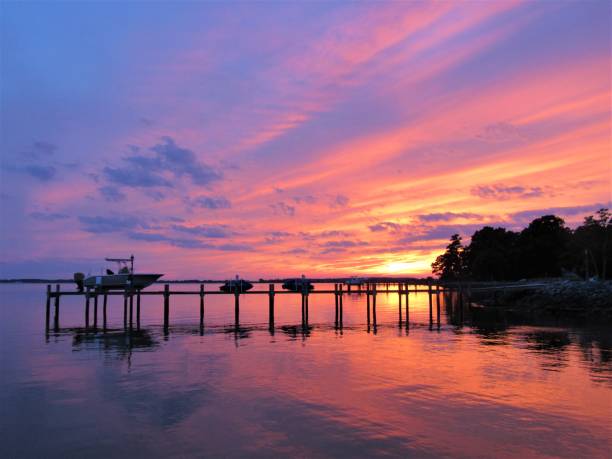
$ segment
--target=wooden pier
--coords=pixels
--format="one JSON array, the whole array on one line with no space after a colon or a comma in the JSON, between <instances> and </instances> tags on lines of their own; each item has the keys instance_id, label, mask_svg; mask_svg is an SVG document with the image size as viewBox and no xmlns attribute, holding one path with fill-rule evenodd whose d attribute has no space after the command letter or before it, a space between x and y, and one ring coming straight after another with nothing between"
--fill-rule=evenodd
<instances>
[{"instance_id":1,"label":"wooden pier","mask_svg":"<svg viewBox=\"0 0 612 459\"><path fill-rule=\"evenodd\" d=\"M308 327L309 319L309 299L311 295L334 295L335 317L334 326L340 330L343 326L343 300L346 295L357 294L366 294L366 321L368 330L377 328L377 294L398 294L398 304L399 326L408 328L410 319L410 294L424 293L428 294L429 313L429 325L431 330L435 324L440 327L441 295L445 295L450 304L458 305L462 311L466 293L462 288L445 286L439 283L413 284L402 282L396 284L368 282L354 290L342 283L335 283L333 289L317 290L309 290L305 284L301 290L277 290L274 283L268 284L268 289L239 292L229 292L206 290L204 283L199 284L198 288L193 290L185 290L182 284L177 284L177 290L171 290L170 284L164 284L162 290L143 291L134 289L103 291L88 288L84 291L61 291L58 283L53 290L52 285L47 285L46 298L46 330L50 331L51 309L52 299L54 308L53 321L53 328L59 330L60 298L67 296L83 296L85 301L84 314L85 327L98 329L98 310L101 296L102 322L101 327L104 332L107 328L107 320L108 296L123 297L123 325L125 329L140 329L141 307L141 296L161 296L163 300L163 327L166 332L170 326L170 301L172 296L199 296L199 326L202 331L205 323L205 298L218 295L234 296L234 323L237 329L240 325L240 297L244 295L268 296L268 322L271 333L275 328L275 295L299 295L301 299L301 322L304 327ZM435 303L435 321L434 318L434 301ZM93 303L93 311L90 310Z\"/></svg>"}]
</instances>

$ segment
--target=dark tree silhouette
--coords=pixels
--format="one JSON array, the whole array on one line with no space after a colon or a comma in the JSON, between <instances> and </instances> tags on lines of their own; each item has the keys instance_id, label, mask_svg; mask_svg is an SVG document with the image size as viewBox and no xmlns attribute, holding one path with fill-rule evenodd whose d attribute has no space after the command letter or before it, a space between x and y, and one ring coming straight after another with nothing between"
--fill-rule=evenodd
<instances>
[{"instance_id":1,"label":"dark tree silhouette","mask_svg":"<svg viewBox=\"0 0 612 459\"><path fill-rule=\"evenodd\" d=\"M473 234L470 245L466 247L463 256L464 260L463 265L470 278L495 281L496 280L512 280L517 278L518 272L518 234L503 228L495 228L486 226Z\"/></svg>"},{"instance_id":2,"label":"dark tree silhouette","mask_svg":"<svg viewBox=\"0 0 612 459\"><path fill-rule=\"evenodd\" d=\"M463 271L463 260L462 262L463 247L461 241L461 237L457 234L453 234L450 239L450 244L448 245L444 254L438 256L432 266L432 272L440 277L440 279L449 280L455 280L461 278Z\"/></svg>"},{"instance_id":3,"label":"dark tree silhouette","mask_svg":"<svg viewBox=\"0 0 612 459\"><path fill-rule=\"evenodd\" d=\"M524 278L560 276L564 265L570 265L566 257L570 239L571 231L566 227L563 219L553 215L545 215L534 220L520 233L519 240L520 253L519 259Z\"/></svg>"},{"instance_id":4,"label":"dark tree silhouette","mask_svg":"<svg viewBox=\"0 0 612 459\"><path fill-rule=\"evenodd\" d=\"M593 276L604 278L610 277L609 268L612 263L612 215L607 208L603 208L596 212L596 216L587 216L584 220L584 224L577 228L574 233L572 242L573 256L574 261L577 266L577 270L586 277Z\"/></svg>"},{"instance_id":5,"label":"dark tree silhouette","mask_svg":"<svg viewBox=\"0 0 612 459\"><path fill-rule=\"evenodd\" d=\"M487 281L542 277L557 277L568 271L586 277L594 276L603 279L612 278L612 214L608 209L604 208L584 219L584 223L573 231L565 226L564 220L554 215L547 215L534 219L520 234L502 228L484 227L473 234L469 245L463 248L460 235L454 234L444 254L438 256L432 266L432 272L442 279L451 280L462 278Z\"/></svg>"}]
</instances>

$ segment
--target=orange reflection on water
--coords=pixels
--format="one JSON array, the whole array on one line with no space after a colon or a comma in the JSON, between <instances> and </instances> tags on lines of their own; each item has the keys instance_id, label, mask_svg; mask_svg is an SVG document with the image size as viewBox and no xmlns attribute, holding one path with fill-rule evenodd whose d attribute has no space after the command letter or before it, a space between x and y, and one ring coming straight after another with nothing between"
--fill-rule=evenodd
<instances>
[{"instance_id":1,"label":"orange reflection on water","mask_svg":"<svg viewBox=\"0 0 612 459\"><path fill-rule=\"evenodd\" d=\"M122 330L121 301L112 297L109 314L111 331L104 333L83 330L82 302L72 298L62 303L62 329L44 342L39 292L23 296L21 314L30 320L2 321L4 339L15 352L2 358L6 368L19 368L1 382L7 415L19 410L31 414L30 397L37 396L37 410L61 413L63 428L48 436L49 423L33 426L43 445L69 455L85 445L95 451L106 441L117 443L121 455L145 451L153 455L274 455L370 457L380 455L430 457L605 457L608 451L612 373L610 336L603 330L555 327L510 327L503 322L477 322L465 313L465 326L460 326L442 295L440 327L429 327L428 295L410 293L410 322L408 330L399 321L397 294L381 291L377 297L377 328L367 328L365 296L357 293L344 296L343 328L335 328L333 297L311 295L308 328L301 326L299 296L277 295L274 333L268 330L267 296L241 296L240 329L234 329L233 298L226 296L205 297L205 330L198 330L198 297L171 297L171 326L166 336L161 327L161 298L143 297L143 330L132 336ZM19 452L35 446L11 442ZM119 441L129 431L131 442ZM183 290L194 286L171 286Z\"/></svg>"}]
</instances>

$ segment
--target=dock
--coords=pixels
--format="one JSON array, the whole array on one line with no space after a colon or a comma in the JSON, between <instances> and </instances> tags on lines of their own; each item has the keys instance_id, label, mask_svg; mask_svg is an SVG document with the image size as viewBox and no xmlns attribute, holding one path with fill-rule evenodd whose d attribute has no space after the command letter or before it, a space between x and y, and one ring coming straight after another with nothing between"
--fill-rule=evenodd
<instances>
[{"instance_id":1,"label":"dock","mask_svg":"<svg viewBox=\"0 0 612 459\"><path fill-rule=\"evenodd\" d=\"M366 294L366 307L364 312L368 329L372 328L376 332L377 320L377 294L398 294L398 314L399 326L409 328L410 308L410 294L428 293L429 317L429 325L431 329L435 326L440 327L441 295L445 295L450 304L459 308L462 318L464 305L469 303L469 289L465 289L461 286L447 285L439 282L429 281L424 284L401 282L392 283L366 282L362 285L346 285L342 283L334 283L333 289L309 290L305 285L299 291L277 289L277 283L268 283L268 289L262 290L226 292L215 290L206 290L205 283L200 283L196 289L186 290L183 284L174 284L176 289L171 289L170 284L164 284L162 290L138 290L134 289L116 290L98 290L89 288L82 291L62 291L57 283L54 290L51 284L47 284L46 297L46 331L51 330L51 307L53 302L53 329L58 330L60 318L60 298L71 296L80 296L84 298L84 316L85 328L101 329L106 332L109 297L119 297L123 299L123 325L126 330L140 329L141 303L141 296L157 296L162 298L163 316L163 328L167 333L171 320L171 297L176 296L194 296L200 301L194 301L194 308L199 307L199 326L202 331L205 323L205 298L218 295L234 296L234 323L236 328L240 328L240 298L244 295L256 295L268 298L268 325L271 332L275 329L275 296L280 295L296 295L301 297L301 322L304 327L308 327L309 319L309 298L313 295L329 295L334 297L335 313L334 327L341 329L343 325L343 301L346 294ZM99 310L101 310L101 317L99 322Z\"/></svg>"}]
</instances>

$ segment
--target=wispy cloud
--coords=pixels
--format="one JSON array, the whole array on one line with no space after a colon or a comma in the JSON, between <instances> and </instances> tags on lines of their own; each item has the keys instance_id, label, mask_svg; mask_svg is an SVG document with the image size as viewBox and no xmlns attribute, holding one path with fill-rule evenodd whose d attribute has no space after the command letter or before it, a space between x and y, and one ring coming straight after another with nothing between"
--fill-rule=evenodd
<instances>
[{"instance_id":1,"label":"wispy cloud","mask_svg":"<svg viewBox=\"0 0 612 459\"><path fill-rule=\"evenodd\" d=\"M519 224L524 224L534 219L544 215L557 215L563 217L594 215L593 214L598 210L602 208L612 208L612 201L605 203L596 203L584 205L561 207L547 207L516 212L510 215L510 218L515 222Z\"/></svg>"},{"instance_id":2,"label":"wispy cloud","mask_svg":"<svg viewBox=\"0 0 612 459\"><path fill-rule=\"evenodd\" d=\"M340 194L338 194L332 198L330 205L330 207L335 208L342 208L348 206L349 202L349 198L347 196Z\"/></svg>"},{"instance_id":3,"label":"wispy cloud","mask_svg":"<svg viewBox=\"0 0 612 459\"><path fill-rule=\"evenodd\" d=\"M39 140L34 142L31 148L23 152L23 156L36 160L43 159L47 159L51 156L55 155L58 149L58 146L50 142L44 141Z\"/></svg>"},{"instance_id":4,"label":"wispy cloud","mask_svg":"<svg viewBox=\"0 0 612 459\"><path fill-rule=\"evenodd\" d=\"M325 248L336 248L340 247L345 248L364 246L368 245L368 243L364 241L358 241L343 240L339 241L328 241L320 245Z\"/></svg>"},{"instance_id":5,"label":"wispy cloud","mask_svg":"<svg viewBox=\"0 0 612 459\"><path fill-rule=\"evenodd\" d=\"M66 220L66 219L70 218L69 215L61 213L53 212L33 212L28 215L32 218L36 220L53 222L54 221Z\"/></svg>"},{"instance_id":6,"label":"wispy cloud","mask_svg":"<svg viewBox=\"0 0 612 459\"><path fill-rule=\"evenodd\" d=\"M130 216L79 216L78 219L82 226L83 231L94 233L111 233L129 230L144 226L142 222L138 218Z\"/></svg>"},{"instance_id":7,"label":"wispy cloud","mask_svg":"<svg viewBox=\"0 0 612 459\"><path fill-rule=\"evenodd\" d=\"M129 232L127 235L130 239L138 241L153 243L164 243L178 248L187 249L213 250L226 252L230 251L248 252L254 250L249 244L236 244L232 243L214 244L195 238L191 238L171 237L161 233L141 232Z\"/></svg>"},{"instance_id":8,"label":"wispy cloud","mask_svg":"<svg viewBox=\"0 0 612 459\"><path fill-rule=\"evenodd\" d=\"M173 179L189 178L194 185L207 186L222 178L222 174L206 163L199 161L196 154L191 150L178 146L172 137L162 137L162 142L154 145L149 149L154 155L135 153L125 157L123 167L114 167L108 166L104 168L104 174L110 182L129 187L174 187Z\"/></svg>"},{"instance_id":9,"label":"wispy cloud","mask_svg":"<svg viewBox=\"0 0 612 459\"><path fill-rule=\"evenodd\" d=\"M227 209L231 208L231 203L226 197L220 196L206 196L202 195L192 199L188 199L188 202L190 205L213 210L223 209Z\"/></svg>"},{"instance_id":10,"label":"wispy cloud","mask_svg":"<svg viewBox=\"0 0 612 459\"><path fill-rule=\"evenodd\" d=\"M108 181L115 184L130 187L172 187L172 182L143 165L139 165L134 167L126 167L122 168L110 167L105 167L103 171Z\"/></svg>"},{"instance_id":11,"label":"wispy cloud","mask_svg":"<svg viewBox=\"0 0 612 459\"><path fill-rule=\"evenodd\" d=\"M201 225L195 226L177 225L173 225L172 229L179 232L186 233L202 237L209 238L226 238L232 235L233 233L227 225Z\"/></svg>"},{"instance_id":12,"label":"wispy cloud","mask_svg":"<svg viewBox=\"0 0 612 459\"><path fill-rule=\"evenodd\" d=\"M398 240L399 243L408 243L443 240L445 241L449 239L451 235L457 233L464 237L469 237L476 231L484 226L483 224L480 223L476 224L467 224L445 225L429 226L415 227ZM502 226L506 226L507 224L503 222L499 222L495 223L487 223L487 225L497 227Z\"/></svg>"},{"instance_id":13,"label":"wispy cloud","mask_svg":"<svg viewBox=\"0 0 612 459\"><path fill-rule=\"evenodd\" d=\"M471 193L476 196L487 199L496 199L501 200L515 198L533 198L542 196L544 193L541 187L510 186L501 184L497 184L493 185L483 185L477 186L471 189Z\"/></svg>"},{"instance_id":14,"label":"wispy cloud","mask_svg":"<svg viewBox=\"0 0 612 459\"><path fill-rule=\"evenodd\" d=\"M271 204L270 206L275 214L278 215L283 215L287 216L292 217L295 215L296 211L295 206L293 206L289 205L284 202L277 202L279 203Z\"/></svg>"},{"instance_id":15,"label":"wispy cloud","mask_svg":"<svg viewBox=\"0 0 612 459\"><path fill-rule=\"evenodd\" d=\"M376 224L368 226L369 230L373 232L393 231L395 232L400 230L401 229L401 225L397 223L391 222L381 222Z\"/></svg>"},{"instance_id":16,"label":"wispy cloud","mask_svg":"<svg viewBox=\"0 0 612 459\"><path fill-rule=\"evenodd\" d=\"M51 182L57 178L57 168L52 165L34 164L20 165L8 164L3 166L3 170L5 171L28 176L35 179L40 182L45 183Z\"/></svg>"},{"instance_id":17,"label":"wispy cloud","mask_svg":"<svg viewBox=\"0 0 612 459\"><path fill-rule=\"evenodd\" d=\"M473 219L481 220L484 218L483 215L467 212L443 212L439 213L422 214L417 217L424 222L431 222L446 221L458 219L468 219L475 220Z\"/></svg>"},{"instance_id":18,"label":"wispy cloud","mask_svg":"<svg viewBox=\"0 0 612 459\"><path fill-rule=\"evenodd\" d=\"M52 179L56 177L57 169L53 166L29 165L22 168L22 171L39 180L45 182L51 181Z\"/></svg>"},{"instance_id":19,"label":"wispy cloud","mask_svg":"<svg viewBox=\"0 0 612 459\"><path fill-rule=\"evenodd\" d=\"M296 196L292 197L292 200L297 204L314 204L317 202L317 198L315 196L311 195L305 195L301 196Z\"/></svg>"},{"instance_id":20,"label":"wispy cloud","mask_svg":"<svg viewBox=\"0 0 612 459\"><path fill-rule=\"evenodd\" d=\"M109 202L120 202L126 199L126 195L116 188L111 186L102 186L98 190L104 199Z\"/></svg>"}]
</instances>

